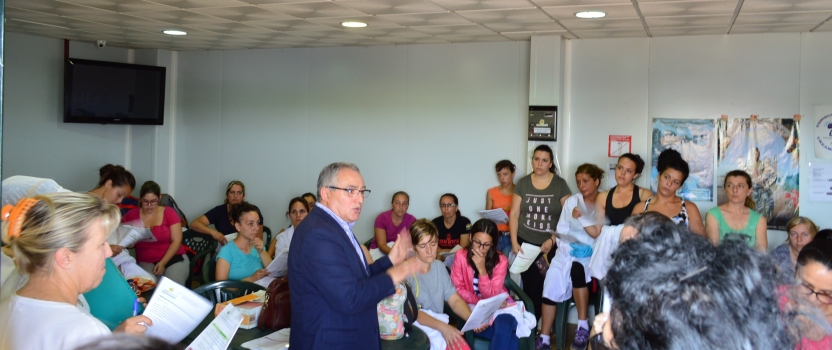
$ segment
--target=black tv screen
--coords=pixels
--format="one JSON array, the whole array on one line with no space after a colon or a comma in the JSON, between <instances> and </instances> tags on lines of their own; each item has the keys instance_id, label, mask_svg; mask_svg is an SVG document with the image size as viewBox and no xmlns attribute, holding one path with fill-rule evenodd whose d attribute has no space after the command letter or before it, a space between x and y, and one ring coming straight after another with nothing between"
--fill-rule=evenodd
<instances>
[{"instance_id":1,"label":"black tv screen","mask_svg":"<svg viewBox=\"0 0 832 350\"><path fill-rule=\"evenodd\" d=\"M68 58L65 63L64 123L131 124L162 125L164 120L165 67L108 62Z\"/></svg>"}]
</instances>

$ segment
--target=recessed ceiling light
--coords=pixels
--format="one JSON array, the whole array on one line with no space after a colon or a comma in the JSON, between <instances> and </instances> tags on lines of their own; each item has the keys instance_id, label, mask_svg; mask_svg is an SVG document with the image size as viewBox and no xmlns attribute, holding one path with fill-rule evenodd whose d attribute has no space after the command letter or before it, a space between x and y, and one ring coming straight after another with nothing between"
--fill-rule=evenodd
<instances>
[{"instance_id":1,"label":"recessed ceiling light","mask_svg":"<svg viewBox=\"0 0 832 350\"><path fill-rule=\"evenodd\" d=\"M589 19L594 18L601 18L606 16L606 13L598 11L586 11L582 12L579 12L575 14L576 17L581 18L585 18Z\"/></svg>"},{"instance_id":2,"label":"recessed ceiling light","mask_svg":"<svg viewBox=\"0 0 832 350\"><path fill-rule=\"evenodd\" d=\"M164 34L180 36L185 35L188 33L183 31L177 30L164 30L163 32Z\"/></svg>"},{"instance_id":3,"label":"recessed ceiling light","mask_svg":"<svg viewBox=\"0 0 832 350\"><path fill-rule=\"evenodd\" d=\"M342 26L352 28L360 28L367 27L367 24L362 22L357 22L351 21L349 22L341 22Z\"/></svg>"}]
</instances>

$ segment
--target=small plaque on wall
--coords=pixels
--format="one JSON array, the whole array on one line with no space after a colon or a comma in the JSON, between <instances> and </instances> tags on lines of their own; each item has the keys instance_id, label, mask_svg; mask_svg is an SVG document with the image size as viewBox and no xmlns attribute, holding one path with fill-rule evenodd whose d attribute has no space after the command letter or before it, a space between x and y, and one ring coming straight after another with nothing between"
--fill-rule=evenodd
<instances>
[{"instance_id":1,"label":"small plaque on wall","mask_svg":"<svg viewBox=\"0 0 832 350\"><path fill-rule=\"evenodd\" d=\"M528 141L556 141L557 127L557 106L529 106L528 137Z\"/></svg>"}]
</instances>

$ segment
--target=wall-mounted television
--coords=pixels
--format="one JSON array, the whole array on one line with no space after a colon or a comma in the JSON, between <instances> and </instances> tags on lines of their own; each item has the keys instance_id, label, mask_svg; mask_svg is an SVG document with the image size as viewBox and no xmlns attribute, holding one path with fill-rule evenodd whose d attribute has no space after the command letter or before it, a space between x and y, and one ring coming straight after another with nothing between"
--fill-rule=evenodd
<instances>
[{"instance_id":1,"label":"wall-mounted television","mask_svg":"<svg viewBox=\"0 0 832 350\"><path fill-rule=\"evenodd\" d=\"M65 62L64 123L128 124L162 125L164 120L165 80L166 68L161 67L67 58Z\"/></svg>"}]
</instances>

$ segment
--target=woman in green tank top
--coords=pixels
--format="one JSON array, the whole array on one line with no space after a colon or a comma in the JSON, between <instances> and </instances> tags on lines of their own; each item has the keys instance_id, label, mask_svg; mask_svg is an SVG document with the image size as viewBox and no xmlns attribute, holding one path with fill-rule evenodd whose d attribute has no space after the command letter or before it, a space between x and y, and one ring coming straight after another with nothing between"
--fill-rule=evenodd
<instances>
[{"instance_id":1,"label":"woman in green tank top","mask_svg":"<svg viewBox=\"0 0 832 350\"><path fill-rule=\"evenodd\" d=\"M766 218L754 210L756 205L751 197L752 189L751 177L745 172L741 170L734 170L726 174L724 185L725 194L728 200L726 203L713 208L707 212L705 220L705 230L708 237L716 246L727 233L738 233L749 237L748 244L762 252L767 252L767 227Z\"/></svg>"}]
</instances>

